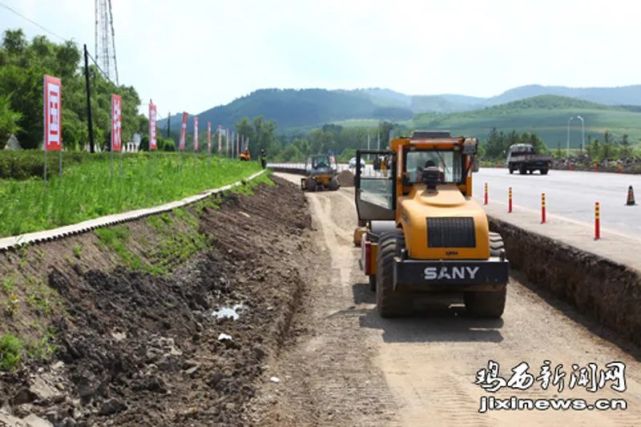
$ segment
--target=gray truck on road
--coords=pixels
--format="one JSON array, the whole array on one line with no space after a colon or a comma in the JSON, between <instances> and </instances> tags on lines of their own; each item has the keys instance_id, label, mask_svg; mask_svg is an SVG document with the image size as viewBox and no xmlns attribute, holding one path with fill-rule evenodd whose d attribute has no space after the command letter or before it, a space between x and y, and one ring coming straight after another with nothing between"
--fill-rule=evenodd
<instances>
[{"instance_id":1,"label":"gray truck on road","mask_svg":"<svg viewBox=\"0 0 641 427\"><path fill-rule=\"evenodd\" d=\"M543 175L547 175L548 172L552 163L552 157L546 155L536 154L534 147L530 144L515 144L509 147L506 163L511 175L515 171L519 171L520 174L532 173L533 171L538 170Z\"/></svg>"}]
</instances>

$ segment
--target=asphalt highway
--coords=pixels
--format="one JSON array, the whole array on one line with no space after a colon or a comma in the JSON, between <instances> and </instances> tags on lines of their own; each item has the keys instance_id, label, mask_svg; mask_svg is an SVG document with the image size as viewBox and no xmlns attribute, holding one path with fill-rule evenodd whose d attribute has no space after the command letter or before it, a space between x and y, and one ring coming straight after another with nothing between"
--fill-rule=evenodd
<instances>
[{"instance_id":1,"label":"asphalt highway","mask_svg":"<svg viewBox=\"0 0 641 427\"><path fill-rule=\"evenodd\" d=\"M482 168L479 172L474 174L474 197L478 200L482 200L484 183L488 184L490 205L501 204L507 209L508 199L508 189L512 186L514 211L523 210L540 211L541 193L546 193L546 204L548 215L552 218L557 217L582 223L591 227L594 222L594 206L597 201L601 204L601 221L603 230L610 230L641 240L641 175L550 170L548 175L539 175L537 171L531 175L509 174L507 169ZM635 189L637 198L637 206L626 206L627 191L630 184Z\"/></svg>"}]
</instances>

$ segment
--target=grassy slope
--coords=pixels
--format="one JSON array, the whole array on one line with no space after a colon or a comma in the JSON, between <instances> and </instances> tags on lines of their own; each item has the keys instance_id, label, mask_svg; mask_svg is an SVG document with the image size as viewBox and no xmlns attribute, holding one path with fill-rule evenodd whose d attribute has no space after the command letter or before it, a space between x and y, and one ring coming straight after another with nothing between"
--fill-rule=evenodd
<instances>
[{"instance_id":1,"label":"grassy slope","mask_svg":"<svg viewBox=\"0 0 641 427\"><path fill-rule=\"evenodd\" d=\"M458 134L475 135L482 138L486 136L493 127L505 131L533 131L540 135L552 149L559 144L565 146L567 134L567 122L570 116L580 115L585 119L586 131L586 142L588 134L601 139L604 131L609 130L614 136L629 135L631 143L638 143L641 139L641 113L568 98L553 96L540 96L489 108L467 112L448 114L420 114L407 124L410 128L449 129ZM580 121L573 120L572 147L580 146Z\"/></svg>"},{"instance_id":2,"label":"grassy slope","mask_svg":"<svg viewBox=\"0 0 641 427\"><path fill-rule=\"evenodd\" d=\"M134 155L122 157L122 163L117 160L113 164L115 176L111 177L111 162L99 159L86 161L65 170L63 177L53 177L46 186L40 178L23 181L0 179L0 237L25 233L74 223L112 213L151 206L175 200L236 181L259 170L257 162L246 162L193 155L158 154L151 157Z\"/></svg>"}]
</instances>

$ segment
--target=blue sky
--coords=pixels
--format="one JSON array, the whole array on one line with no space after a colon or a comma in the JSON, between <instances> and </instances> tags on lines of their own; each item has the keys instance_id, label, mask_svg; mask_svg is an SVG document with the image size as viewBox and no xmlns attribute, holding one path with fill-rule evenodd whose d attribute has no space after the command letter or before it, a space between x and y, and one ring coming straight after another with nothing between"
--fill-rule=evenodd
<instances>
[{"instance_id":1,"label":"blue sky","mask_svg":"<svg viewBox=\"0 0 641 427\"><path fill-rule=\"evenodd\" d=\"M112 0L120 81L136 88L144 101L153 97L162 117L168 111L198 113L213 106L226 103L260 88L343 88L384 87L410 94L455 93L478 96L491 96L518 85L617 86L641 83L641 59L637 45L641 37L641 3L627 0L540 0L536 1L478 0L370 1L336 0ZM94 49L94 0L0 0L57 34ZM0 29L22 27L30 37L44 31L0 7Z\"/></svg>"}]
</instances>

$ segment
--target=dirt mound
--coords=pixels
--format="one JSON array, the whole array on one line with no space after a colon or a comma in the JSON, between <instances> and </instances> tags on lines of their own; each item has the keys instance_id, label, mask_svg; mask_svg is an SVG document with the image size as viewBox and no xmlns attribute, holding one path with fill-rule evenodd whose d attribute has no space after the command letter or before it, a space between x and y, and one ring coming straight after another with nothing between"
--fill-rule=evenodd
<instances>
[{"instance_id":1,"label":"dirt mound","mask_svg":"<svg viewBox=\"0 0 641 427\"><path fill-rule=\"evenodd\" d=\"M45 364L35 362L19 371L0 376L0 401L6 404L11 416L22 417L35 414L57 425L246 425L245 406L256 392L257 381L265 371L265 362L277 352L299 300L303 285L298 268L305 268L306 229L311 225L303 196L295 186L278 181L276 186L261 186L252 197L233 195L214 203L202 203L172 214L174 221L199 221L195 225L209 243L204 251L179 265L168 274L158 274L122 267L96 269L92 258L112 258L112 253L99 253L98 244L91 256L81 257L75 262L59 262L48 265L48 286L58 294L62 308L50 323L57 354ZM133 255L149 253L159 231L145 220L125 225L132 234L128 244ZM67 250L81 243L88 247L95 237L85 235L66 240ZM227 307L238 319L213 316L213 311ZM274 206L279 206L278 215L274 215Z\"/></svg>"},{"instance_id":2,"label":"dirt mound","mask_svg":"<svg viewBox=\"0 0 641 427\"><path fill-rule=\"evenodd\" d=\"M342 170L337 176L337 178L341 186L346 187L353 187L354 185L354 175L351 171L347 170Z\"/></svg>"}]
</instances>

